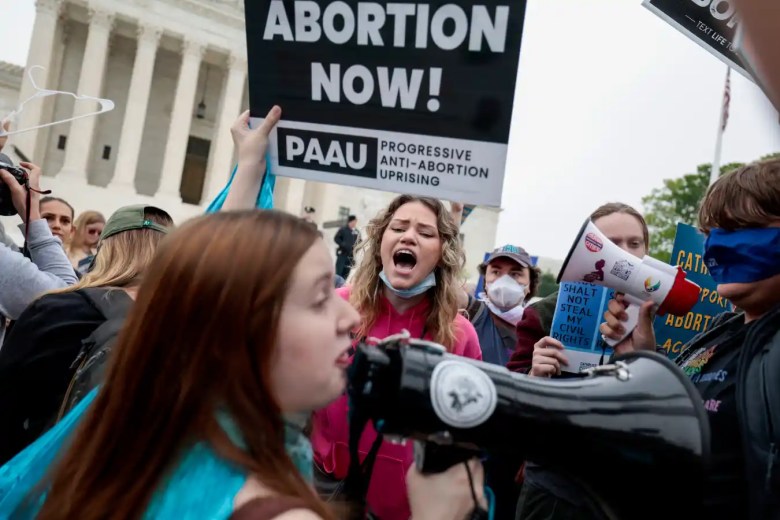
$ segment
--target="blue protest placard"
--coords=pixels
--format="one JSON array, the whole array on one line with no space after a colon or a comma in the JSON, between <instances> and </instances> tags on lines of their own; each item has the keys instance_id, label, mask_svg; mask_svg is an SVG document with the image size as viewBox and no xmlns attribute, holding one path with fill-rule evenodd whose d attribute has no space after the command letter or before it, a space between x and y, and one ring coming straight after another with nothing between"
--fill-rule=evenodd
<instances>
[{"instance_id":1,"label":"blue protest placard","mask_svg":"<svg viewBox=\"0 0 780 520\"><path fill-rule=\"evenodd\" d=\"M678 223L670 264L679 266L686 272L687 278L701 287L699 300L692 310L685 316L657 316L654 323L657 345L665 349L669 357L673 358L680 354L681 348L696 335L707 330L710 326L714 317L721 313L732 309L730 302L719 295L717 291L717 285L711 277L707 269L703 258L705 237L693 227L682 223Z\"/></svg>"},{"instance_id":2,"label":"blue protest placard","mask_svg":"<svg viewBox=\"0 0 780 520\"><path fill-rule=\"evenodd\" d=\"M599 327L603 320L603 315L610 299L614 298L614 291L606 288L586 283L566 282L560 285L556 308L551 329L551 336L564 344L569 365L562 370L576 373L599 364L602 355L606 361L613 351L602 340Z\"/></svg>"}]
</instances>

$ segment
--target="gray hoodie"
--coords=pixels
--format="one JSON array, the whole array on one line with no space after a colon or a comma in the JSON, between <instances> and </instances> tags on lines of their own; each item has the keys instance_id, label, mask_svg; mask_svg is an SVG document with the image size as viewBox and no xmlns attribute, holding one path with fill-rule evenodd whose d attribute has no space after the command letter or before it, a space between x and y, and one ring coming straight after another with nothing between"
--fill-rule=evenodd
<instances>
[{"instance_id":1,"label":"gray hoodie","mask_svg":"<svg viewBox=\"0 0 780 520\"><path fill-rule=\"evenodd\" d=\"M6 233L3 225L0 221L0 244L3 244L11 248L12 250L17 251L19 250L18 245L17 247L15 243Z\"/></svg>"},{"instance_id":2,"label":"gray hoodie","mask_svg":"<svg viewBox=\"0 0 780 520\"><path fill-rule=\"evenodd\" d=\"M71 285L77 281L77 277L63 248L60 240L52 235L46 221L42 219L30 222L28 233L28 246L32 261L4 244L0 244L0 344L2 344L5 328L5 318L16 319L29 304L46 292Z\"/></svg>"}]
</instances>

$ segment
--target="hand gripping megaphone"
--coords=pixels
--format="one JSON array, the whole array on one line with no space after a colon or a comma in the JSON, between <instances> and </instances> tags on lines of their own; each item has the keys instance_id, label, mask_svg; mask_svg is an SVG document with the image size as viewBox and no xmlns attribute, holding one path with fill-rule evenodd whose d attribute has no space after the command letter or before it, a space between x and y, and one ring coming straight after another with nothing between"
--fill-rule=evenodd
<instances>
[{"instance_id":1,"label":"hand gripping megaphone","mask_svg":"<svg viewBox=\"0 0 780 520\"><path fill-rule=\"evenodd\" d=\"M349 373L348 393L350 398L350 448L354 453L353 463L360 466L356 448L362 433L361 417L372 422L376 430L387 437L415 440L416 464L424 472L441 471L478 453L496 457L513 454L565 474L584 486L585 494L606 519L676 518L694 514L700 508L705 458L709 452L709 423L700 396L688 378L667 358L653 352L633 352L609 364L587 370L580 378L557 380L520 375L501 367L446 353L439 345L401 334L359 345ZM669 499L674 493L658 493L659 485L668 490L685 489L686 500ZM360 467L359 479L370 479L370 468Z\"/></svg>"},{"instance_id":2,"label":"hand gripping megaphone","mask_svg":"<svg viewBox=\"0 0 780 520\"><path fill-rule=\"evenodd\" d=\"M637 325L640 306L648 300L654 301L659 315L671 314L677 316L684 316L693 308L699 297L700 287L686 278L685 272L679 267L675 267L648 256L641 259L621 249L608 239L595 225L591 220L587 220L581 229L559 273L557 282L586 282L607 287L624 294L624 302L629 305L625 308L629 318L625 324L626 334L620 339L604 339L610 346L614 346L630 334Z\"/></svg>"}]
</instances>

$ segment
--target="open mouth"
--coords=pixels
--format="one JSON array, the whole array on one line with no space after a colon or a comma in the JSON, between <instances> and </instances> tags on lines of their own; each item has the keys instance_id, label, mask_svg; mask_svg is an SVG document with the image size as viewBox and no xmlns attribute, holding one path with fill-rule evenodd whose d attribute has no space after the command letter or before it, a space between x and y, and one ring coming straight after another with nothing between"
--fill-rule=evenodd
<instances>
[{"instance_id":1,"label":"open mouth","mask_svg":"<svg viewBox=\"0 0 780 520\"><path fill-rule=\"evenodd\" d=\"M393 254L393 259L396 270L402 273L410 273L415 267L417 262L416 255L411 250L405 249L400 249Z\"/></svg>"},{"instance_id":2,"label":"open mouth","mask_svg":"<svg viewBox=\"0 0 780 520\"><path fill-rule=\"evenodd\" d=\"M351 348L346 350L338 357L336 361L336 365L342 368L346 368L349 367L351 361L350 356Z\"/></svg>"}]
</instances>

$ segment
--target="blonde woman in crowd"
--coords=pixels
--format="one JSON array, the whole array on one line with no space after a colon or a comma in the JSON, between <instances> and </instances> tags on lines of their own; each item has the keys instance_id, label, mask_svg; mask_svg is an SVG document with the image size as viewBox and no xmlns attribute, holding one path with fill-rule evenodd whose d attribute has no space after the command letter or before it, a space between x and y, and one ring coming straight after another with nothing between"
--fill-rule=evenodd
<instances>
[{"instance_id":1,"label":"blonde woman in crowd","mask_svg":"<svg viewBox=\"0 0 780 520\"><path fill-rule=\"evenodd\" d=\"M96 211L85 211L79 215L73 225L74 229L74 235L67 250L68 256L74 268L83 274L86 270L91 262L92 257L95 255L97 246L106 222L104 216L100 213Z\"/></svg>"},{"instance_id":2,"label":"blonde woman in crowd","mask_svg":"<svg viewBox=\"0 0 780 520\"><path fill-rule=\"evenodd\" d=\"M172 223L171 217L160 208L139 205L121 208L112 215L105 227L91 270L75 285L44 296L33 303L20 315L0 352L0 415L3 419L0 429L0 463L4 462L33 441L56 420L71 381L79 365L76 361L87 338L114 313L125 314L131 305L159 243Z\"/></svg>"}]
</instances>

